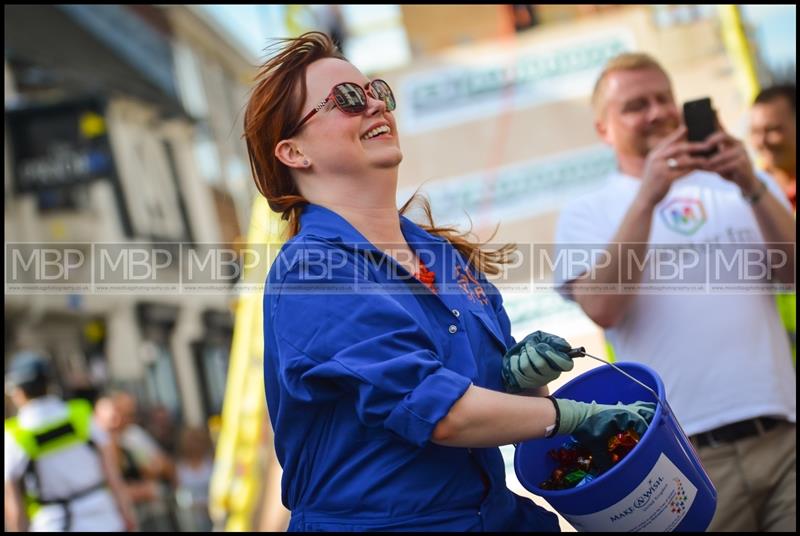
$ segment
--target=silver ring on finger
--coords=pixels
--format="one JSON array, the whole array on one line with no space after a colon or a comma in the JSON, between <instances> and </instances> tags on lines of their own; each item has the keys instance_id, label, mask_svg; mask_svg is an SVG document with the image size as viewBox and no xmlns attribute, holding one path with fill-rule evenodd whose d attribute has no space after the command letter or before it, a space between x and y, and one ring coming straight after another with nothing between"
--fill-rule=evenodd
<instances>
[{"instance_id":1,"label":"silver ring on finger","mask_svg":"<svg viewBox=\"0 0 800 536\"><path fill-rule=\"evenodd\" d=\"M668 158L666 161L667 166L671 169L675 169L679 166L677 159L673 158Z\"/></svg>"}]
</instances>

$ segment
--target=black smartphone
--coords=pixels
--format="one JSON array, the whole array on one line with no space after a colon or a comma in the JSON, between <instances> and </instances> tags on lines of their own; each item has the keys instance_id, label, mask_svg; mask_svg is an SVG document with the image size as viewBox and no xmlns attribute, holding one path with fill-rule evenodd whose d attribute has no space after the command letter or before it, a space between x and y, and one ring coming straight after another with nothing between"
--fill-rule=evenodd
<instances>
[{"instance_id":1,"label":"black smartphone","mask_svg":"<svg viewBox=\"0 0 800 536\"><path fill-rule=\"evenodd\" d=\"M713 109L710 98L703 98L695 100L684 102L683 111L684 120L688 133L688 141L693 142L700 142L704 141L717 130L716 121L716 115ZM717 152L717 148L715 147L704 152L697 153L698 156L702 156L709 157Z\"/></svg>"}]
</instances>

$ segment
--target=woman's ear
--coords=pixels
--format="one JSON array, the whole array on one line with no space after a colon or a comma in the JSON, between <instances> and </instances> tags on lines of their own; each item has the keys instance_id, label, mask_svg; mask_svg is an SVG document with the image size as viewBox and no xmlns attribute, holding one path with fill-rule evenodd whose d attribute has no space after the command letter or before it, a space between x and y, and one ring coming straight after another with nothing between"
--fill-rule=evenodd
<instances>
[{"instance_id":1,"label":"woman's ear","mask_svg":"<svg viewBox=\"0 0 800 536\"><path fill-rule=\"evenodd\" d=\"M288 167L298 169L308 168L311 165L309 159L305 156L297 145L296 141L290 139L279 141L275 149L275 155L282 163Z\"/></svg>"}]
</instances>

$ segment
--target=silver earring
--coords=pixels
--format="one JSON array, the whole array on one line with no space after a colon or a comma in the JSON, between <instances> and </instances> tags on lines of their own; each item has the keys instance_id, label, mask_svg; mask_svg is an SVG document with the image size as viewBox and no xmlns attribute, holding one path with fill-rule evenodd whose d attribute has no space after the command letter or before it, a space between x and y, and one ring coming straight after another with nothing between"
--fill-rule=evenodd
<instances>
[{"instance_id":1,"label":"silver earring","mask_svg":"<svg viewBox=\"0 0 800 536\"><path fill-rule=\"evenodd\" d=\"M309 162L308 160L304 160L303 163L304 166L307 167L309 166Z\"/></svg>"}]
</instances>

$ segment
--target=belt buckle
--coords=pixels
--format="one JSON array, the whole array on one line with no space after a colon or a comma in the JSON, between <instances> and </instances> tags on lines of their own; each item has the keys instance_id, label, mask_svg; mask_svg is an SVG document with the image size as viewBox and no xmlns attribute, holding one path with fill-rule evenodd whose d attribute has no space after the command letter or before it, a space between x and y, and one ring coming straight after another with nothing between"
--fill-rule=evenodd
<instances>
[{"instance_id":1,"label":"belt buckle","mask_svg":"<svg viewBox=\"0 0 800 536\"><path fill-rule=\"evenodd\" d=\"M761 418L754 418L754 423L757 433L758 436L762 436L766 434L767 432L766 428L763 423Z\"/></svg>"},{"instance_id":2,"label":"belt buckle","mask_svg":"<svg viewBox=\"0 0 800 536\"><path fill-rule=\"evenodd\" d=\"M708 431L706 435L708 441L708 445L713 448L717 448L723 445L722 444L722 443L716 440L713 431Z\"/></svg>"}]
</instances>

